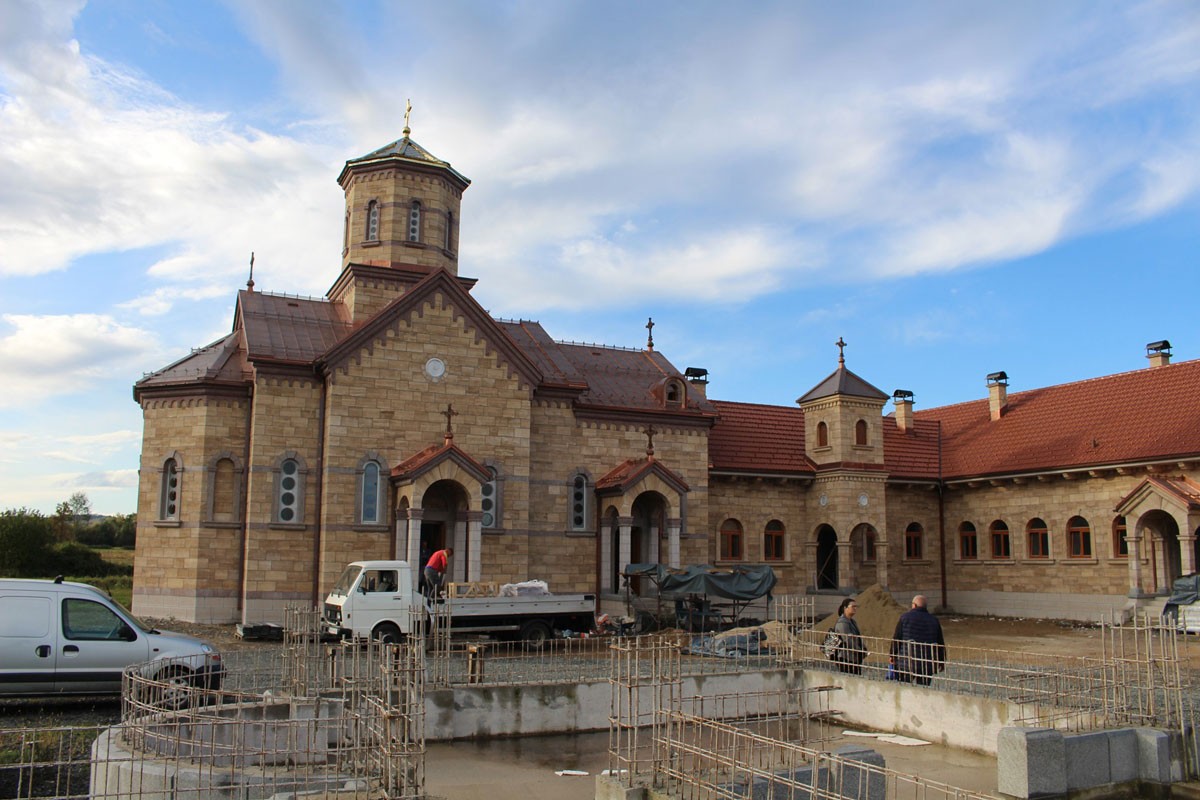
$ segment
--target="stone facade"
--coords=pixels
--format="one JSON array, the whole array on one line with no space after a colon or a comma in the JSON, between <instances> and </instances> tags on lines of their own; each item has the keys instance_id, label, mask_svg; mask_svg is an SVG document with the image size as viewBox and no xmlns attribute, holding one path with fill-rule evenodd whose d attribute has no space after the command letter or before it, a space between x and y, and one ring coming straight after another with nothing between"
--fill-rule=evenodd
<instances>
[{"instance_id":1,"label":"stone facade","mask_svg":"<svg viewBox=\"0 0 1200 800\"><path fill-rule=\"evenodd\" d=\"M415 571L433 547L454 546L451 580L515 581L544 578L556 592L592 592L616 602L623 590L620 567L629 562L769 564L778 576L777 593L815 593L832 606L839 597L879 582L903 600L917 592L954 611L1093 619L1105 610L1125 611L1169 590L1173 577L1196 569L1196 533L1200 525L1200 447L1195 406L1178 399L1200 389L1198 362L1158 363L1140 376L1110 378L1140 402L1181 409L1180 433L1151 446L1124 434L1130 423L1147 424L1143 408L1088 412L1098 432L1078 455L1049 456L1042 434L1067 422L1049 415L994 445L986 439L1041 412L997 382L977 406L913 412L911 395L886 414L887 395L846 369L845 361L790 408L715 402L656 351L554 343L536 323L493 320L469 295L474 281L458 277L458 218L465 178L406 138L346 165L338 181L346 193L346 238L341 272L322 302L243 290L231 335L141 380L134 389L144 415L134 607L139 614L204 622L278 622L286 604L318 602L349 560L401 558ZM1009 447L1010 460L975 466L997 447Z\"/></svg>"}]
</instances>

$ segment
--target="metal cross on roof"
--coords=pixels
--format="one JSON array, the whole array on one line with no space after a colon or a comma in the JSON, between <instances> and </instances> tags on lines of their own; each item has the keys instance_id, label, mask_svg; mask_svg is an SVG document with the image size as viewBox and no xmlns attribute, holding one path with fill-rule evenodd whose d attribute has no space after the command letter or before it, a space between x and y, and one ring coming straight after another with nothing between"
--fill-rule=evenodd
<instances>
[{"instance_id":1,"label":"metal cross on roof","mask_svg":"<svg viewBox=\"0 0 1200 800\"><path fill-rule=\"evenodd\" d=\"M652 425L648 425L645 429L644 432L647 437L647 447L646 452L648 457L652 457L654 454L653 438L655 434L659 432Z\"/></svg>"},{"instance_id":2,"label":"metal cross on roof","mask_svg":"<svg viewBox=\"0 0 1200 800\"><path fill-rule=\"evenodd\" d=\"M453 438L452 423L452 416L459 416L459 412L453 410L452 404L448 404L446 410L440 413L445 416L447 421L445 435L447 442Z\"/></svg>"},{"instance_id":3,"label":"metal cross on roof","mask_svg":"<svg viewBox=\"0 0 1200 800\"><path fill-rule=\"evenodd\" d=\"M846 345L842 337L839 336L839 340L835 343L839 350L839 356L838 360L839 366L843 366L845 362L844 357L844 349Z\"/></svg>"},{"instance_id":4,"label":"metal cross on roof","mask_svg":"<svg viewBox=\"0 0 1200 800\"><path fill-rule=\"evenodd\" d=\"M410 117L412 109L411 98L406 101L406 108L404 118L405 125L402 133L406 136L410 135L411 131L410 126Z\"/></svg>"},{"instance_id":5,"label":"metal cross on roof","mask_svg":"<svg viewBox=\"0 0 1200 800\"><path fill-rule=\"evenodd\" d=\"M653 350L653 346L652 330L654 326L652 318L648 318L648 321L645 327L648 331L647 350Z\"/></svg>"},{"instance_id":6,"label":"metal cross on roof","mask_svg":"<svg viewBox=\"0 0 1200 800\"><path fill-rule=\"evenodd\" d=\"M247 284L247 289L253 292L254 284L253 276L254 260L254 252L252 251L250 256L249 267L249 278Z\"/></svg>"}]
</instances>

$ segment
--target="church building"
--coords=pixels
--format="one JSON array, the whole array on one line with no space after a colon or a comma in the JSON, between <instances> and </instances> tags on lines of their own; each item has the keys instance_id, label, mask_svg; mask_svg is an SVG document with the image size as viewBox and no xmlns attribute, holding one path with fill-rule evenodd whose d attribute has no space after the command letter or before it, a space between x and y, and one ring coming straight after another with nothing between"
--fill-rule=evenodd
<instances>
[{"instance_id":1,"label":"church building","mask_svg":"<svg viewBox=\"0 0 1200 800\"><path fill-rule=\"evenodd\" d=\"M677 366L653 347L652 323L644 349L564 343L535 322L494 318L471 296L475 281L458 273L460 203L471 181L412 140L407 126L402 139L347 163L337 179L346 197L342 264L324 300L257 290L252 279L238 295L230 334L137 381L133 392L144 414L133 611L195 622L280 622L286 605L318 603L349 560L401 558L417 569L435 548L454 547L448 581L546 580L554 592L595 592L605 601L622 596L621 568L627 563L770 565L778 576L777 593L811 593L832 609L838 598L878 582L903 601L916 592L955 612L1087 619L1149 603L1182 574L1197 570L1200 493L1200 360L1172 363L1169 342L1148 344L1146 369L1010 394L1005 372L982 375L980 400L918 411L909 390L886 394L846 367L840 340L836 368L786 407L709 399L704 369Z\"/></svg>"}]
</instances>

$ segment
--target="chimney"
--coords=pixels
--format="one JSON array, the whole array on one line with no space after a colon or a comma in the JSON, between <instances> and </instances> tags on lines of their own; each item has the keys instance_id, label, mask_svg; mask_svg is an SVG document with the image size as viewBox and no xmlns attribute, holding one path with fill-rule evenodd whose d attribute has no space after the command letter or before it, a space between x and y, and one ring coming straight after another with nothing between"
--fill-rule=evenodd
<instances>
[{"instance_id":1,"label":"chimney","mask_svg":"<svg viewBox=\"0 0 1200 800\"><path fill-rule=\"evenodd\" d=\"M906 432L913 426L913 392L906 390L898 389L894 392L893 397L895 408L895 417L897 426L901 432Z\"/></svg>"},{"instance_id":2,"label":"chimney","mask_svg":"<svg viewBox=\"0 0 1200 800\"><path fill-rule=\"evenodd\" d=\"M1171 350L1171 343L1167 340L1153 342L1146 344L1146 355L1149 361L1151 367L1158 367L1170 364Z\"/></svg>"},{"instance_id":3,"label":"chimney","mask_svg":"<svg viewBox=\"0 0 1200 800\"><path fill-rule=\"evenodd\" d=\"M999 371L987 375L987 383L989 390L989 404L990 418L994 421L999 420L1004 413L1007 405L1007 389L1008 377L1005 371Z\"/></svg>"}]
</instances>

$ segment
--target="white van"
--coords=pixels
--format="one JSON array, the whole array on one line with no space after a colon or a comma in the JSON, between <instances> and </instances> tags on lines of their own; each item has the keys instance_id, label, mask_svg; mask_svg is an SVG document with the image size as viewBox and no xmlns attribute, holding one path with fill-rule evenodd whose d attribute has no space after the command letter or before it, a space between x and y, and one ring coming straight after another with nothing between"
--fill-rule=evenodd
<instances>
[{"instance_id":1,"label":"white van","mask_svg":"<svg viewBox=\"0 0 1200 800\"><path fill-rule=\"evenodd\" d=\"M85 584L57 580L0 579L0 695L96 694L121 692L123 670L128 666L150 661L148 676L213 689L219 688L222 675L221 655L209 644L189 636L150 629L102 591Z\"/></svg>"}]
</instances>

